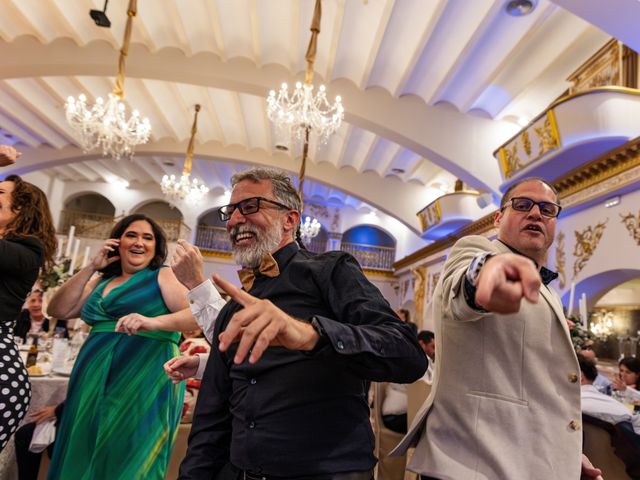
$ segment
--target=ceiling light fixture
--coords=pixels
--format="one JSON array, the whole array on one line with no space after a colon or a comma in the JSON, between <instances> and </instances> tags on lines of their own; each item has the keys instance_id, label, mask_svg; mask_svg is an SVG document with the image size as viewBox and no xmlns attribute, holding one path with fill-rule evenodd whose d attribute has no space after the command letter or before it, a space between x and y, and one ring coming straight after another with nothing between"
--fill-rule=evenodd
<instances>
[{"instance_id":1,"label":"ceiling light fixture","mask_svg":"<svg viewBox=\"0 0 640 480\"><path fill-rule=\"evenodd\" d=\"M196 178L190 179L195 140L195 136L197 132L197 124L198 114L201 108L199 104L196 104L194 118L191 130L191 136L188 145L184 168L181 176L179 180L173 175L164 175L161 182L161 189L171 205L175 206L183 201L189 205L194 206L201 202L205 195L209 192L209 188L202 184Z\"/></svg>"},{"instance_id":2,"label":"ceiling light fixture","mask_svg":"<svg viewBox=\"0 0 640 480\"><path fill-rule=\"evenodd\" d=\"M307 65L305 75L304 83L297 82L294 90L290 97L287 84L283 82L277 94L275 90L271 90L267 99L267 116L274 124L276 135L276 148L283 150L288 150L289 141L292 136L303 142L302 161L299 176L299 187L298 192L302 203L305 174L308 155L310 133L312 130L321 143L326 143L329 137L338 130L344 117L344 109L340 96L336 96L334 104L329 103L326 94L326 87L322 84L314 96L313 89L313 69L317 48L317 40L320 32L321 16L321 0L316 0L311 27L311 38L305 56ZM319 233L321 225L316 219L312 220L308 217L300 226L301 236L308 241Z\"/></svg>"},{"instance_id":3,"label":"ceiling light fixture","mask_svg":"<svg viewBox=\"0 0 640 480\"><path fill-rule=\"evenodd\" d=\"M527 15L533 12L537 5L537 0L512 0L507 3L505 8L507 13L512 16L518 17Z\"/></svg>"},{"instance_id":4,"label":"ceiling light fixture","mask_svg":"<svg viewBox=\"0 0 640 480\"><path fill-rule=\"evenodd\" d=\"M80 145L84 152L102 148L103 156L110 156L116 160L124 156L132 159L135 146L147 142L151 133L151 125L147 118L141 119L138 111L134 110L130 118L127 118L126 107L122 101L124 97L125 64L130 42L133 20L137 12L137 0L130 0L123 43L120 53L118 72L115 85L106 102L101 97L97 98L95 103L92 107L87 105L87 97L82 93L77 100L73 96L68 97L65 107L67 121L79 136Z\"/></svg>"}]
</instances>

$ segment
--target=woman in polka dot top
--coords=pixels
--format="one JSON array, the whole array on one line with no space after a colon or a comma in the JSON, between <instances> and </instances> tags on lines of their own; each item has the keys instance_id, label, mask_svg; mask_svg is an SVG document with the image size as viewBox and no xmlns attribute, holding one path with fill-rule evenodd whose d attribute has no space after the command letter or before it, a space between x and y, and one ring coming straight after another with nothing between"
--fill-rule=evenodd
<instances>
[{"instance_id":1,"label":"woman in polka dot top","mask_svg":"<svg viewBox=\"0 0 640 480\"><path fill-rule=\"evenodd\" d=\"M41 267L48 267L52 264L57 242L48 203L45 194L37 187L22 180L18 175L10 175L5 180L0 182L0 452L4 448L9 438L17 428L19 423L26 413L31 395L29 380L13 338L14 324L27 296L38 277Z\"/></svg>"}]
</instances>

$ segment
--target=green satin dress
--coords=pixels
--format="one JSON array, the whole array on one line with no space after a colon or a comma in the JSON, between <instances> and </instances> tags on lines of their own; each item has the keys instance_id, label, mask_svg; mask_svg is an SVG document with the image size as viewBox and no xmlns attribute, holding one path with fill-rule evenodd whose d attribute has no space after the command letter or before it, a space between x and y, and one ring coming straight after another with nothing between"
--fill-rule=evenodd
<instances>
[{"instance_id":1,"label":"green satin dress","mask_svg":"<svg viewBox=\"0 0 640 480\"><path fill-rule=\"evenodd\" d=\"M93 327L77 358L71 375L65 408L58 429L48 480L104 480L163 479L169 462L182 410L184 389L183 384L173 385L163 371L163 364L172 357L179 355L178 342L180 333L153 331L130 336L113 331L119 317L132 313L153 317L170 313L162 297L158 281L159 270L145 269L134 274L129 280L113 289L103 299L103 292L110 279L100 281L82 307L81 318Z\"/></svg>"}]
</instances>

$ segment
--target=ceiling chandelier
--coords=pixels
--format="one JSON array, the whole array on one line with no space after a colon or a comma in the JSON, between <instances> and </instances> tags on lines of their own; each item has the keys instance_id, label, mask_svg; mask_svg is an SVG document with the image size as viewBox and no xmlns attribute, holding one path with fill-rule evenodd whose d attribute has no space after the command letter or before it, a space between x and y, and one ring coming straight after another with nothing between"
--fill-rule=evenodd
<instances>
[{"instance_id":1,"label":"ceiling chandelier","mask_svg":"<svg viewBox=\"0 0 640 480\"><path fill-rule=\"evenodd\" d=\"M321 224L315 218L311 219L308 215L303 223L301 221L300 228L300 236L304 242L309 242L313 238L317 236L321 228Z\"/></svg>"},{"instance_id":2,"label":"ceiling chandelier","mask_svg":"<svg viewBox=\"0 0 640 480\"><path fill-rule=\"evenodd\" d=\"M201 202L205 195L209 192L209 188L202 184L196 178L190 179L195 140L195 136L197 132L197 124L198 114L201 108L199 104L195 106L194 118L191 130L191 135L187 149L184 168L180 179L176 179L175 175L164 175L160 184L162 192L167 198L170 204L175 205L181 202L194 206Z\"/></svg>"},{"instance_id":3,"label":"ceiling chandelier","mask_svg":"<svg viewBox=\"0 0 640 480\"><path fill-rule=\"evenodd\" d=\"M126 107L122 101L124 97L125 64L130 42L133 20L137 12L137 0L130 0L123 44L120 52L118 72L113 92L109 94L106 102L99 96L93 106L88 106L86 97L83 93L76 100L73 96L68 97L65 107L66 117L70 125L78 134L81 148L86 152L101 148L104 156L110 156L117 160L123 156L130 158L134 155L134 146L148 142L151 131L151 125L147 118L142 119L138 111L133 110L131 117L127 118Z\"/></svg>"},{"instance_id":4,"label":"ceiling chandelier","mask_svg":"<svg viewBox=\"0 0 640 480\"><path fill-rule=\"evenodd\" d=\"M325 86L321 85L314 96L313 69L317 48L317 40L320 32L321 14L321 0L316 0L313 18L311 25L311 38L305 56L307 65L305 75L304 83L298 82L290 96L287 84L283 83L277 94L275 90L271 90L267 99L267 116L274 124L276 137L281 141L277 142L276 148L287 150L286 145L291 136L303 142L302 161L299 176L299 187L298 192L302 203L304 181L309 147L309 138L312 130L321 143L326 143L329 137L338 130L344 117L344 109L340 96L336 96L335 101L332 105L327 99ZM300 226L300 232L303 239L307 242L319 234L321 225L317 220L308 218Z\"/></svg>"}]
</instances>

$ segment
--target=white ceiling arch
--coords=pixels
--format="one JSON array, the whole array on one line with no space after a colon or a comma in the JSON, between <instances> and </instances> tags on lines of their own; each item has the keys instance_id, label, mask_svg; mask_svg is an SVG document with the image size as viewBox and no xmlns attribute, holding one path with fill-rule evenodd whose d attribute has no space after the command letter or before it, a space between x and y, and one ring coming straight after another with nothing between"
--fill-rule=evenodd
<instances>
[{"instance_id":1,"label":"white ceiling arch","mask_svg":"<svg viewBox=\"0 0 640 480\"><path fill-rule=\"evenodd\" d=\"M497 192L501 179L491 152L519 128L514 121L534 117L567 88L566 77L608 40L607 34L548 0L540 0L532 15L516 18L505 13L505 0L323 0L323 22L315 68L317 84L325 79L330 95L341 94L346 108L345 124L323 149L312 149L307 197L322 198L340 189L396 218L416 232L418 225L415 213L439 195L459 177L474 188ZM0 132L25 152L18 165L3 172L42 170L55 177L79 181L103 181L111 175L157 183L163 173L178 173L189 133L193 104L202 103L194 171L216 185L227 177L213 174L221 168L216 161L280 166L294 173L299 169L295 156L274 153L271 126L265 114L265 95L283 81L293 82L305 68L304 58L314 0L165 0L139 1L127 67L126 95L131 105L150 117L155 131L151 142L138 150L142 163L113 162L80 152L61 108L67 95L103 96L110 92L125 21L127 0L109 1L110 29L98 28L89 18L88 9L102 9L103 0L0 0Z\"/></svg>"}]
</instances>

